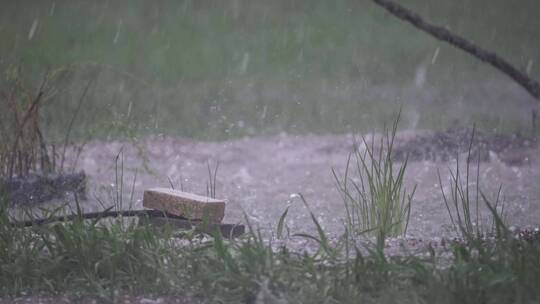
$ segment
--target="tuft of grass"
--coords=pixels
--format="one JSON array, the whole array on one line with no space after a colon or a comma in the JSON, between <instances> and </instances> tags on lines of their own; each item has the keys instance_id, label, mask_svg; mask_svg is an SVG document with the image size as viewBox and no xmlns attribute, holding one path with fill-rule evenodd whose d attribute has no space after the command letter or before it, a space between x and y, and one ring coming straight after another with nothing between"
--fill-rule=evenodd
<instances>
[{"instance_id":1,"label":"tuft of grass","mask_svg":"<svg viewBox=\"0 0 540 304\"><path fill-rule=\"evenodd\" d=\"M26 86L20 76L21 72L19 68L11 77L8 88L0 92L0 105L3 110L0 114L0 133L2 140L0 143L0 176L10 179L15 176L19 176L23 177L28 175L39 168L45 172L52 170L51 156L47 148L40 126L40 110L43 105L53 94L51 89L48 85L52 78L49 72L45 73L36 92Z\"/></svg>"},{"instance_id":2,"label":"tuft of grass","mask_svg":"<svg viewBox=\"0 0 540 304\"><path fill-rule=\"evenodd\" d=\"M44 110L52 103L62 89L62 82L70 72L68 68L61 67L45 72L36 86L29 85L29 81L20 67L6 72L7 76L0 87L0 139L0 177L11 179L15 177L23 178L33 174L44 174L56 172L62 172L68 167L65 162L68 147L74 143L70 139L71 132L74 127L77 116L80 111L92 82L87 84L78 101L77 108L71 117L69 125L64 128L65 134L63 141L58 146L54 141L47 137L46 121L42 120ZM73 147L78 157L85 143ZM75 168L76 159L71 167Z\"/></svg>"},{"instance_id":3,"label":"tuft of grass","mask_svg":"<svg viewBox=\"0 0 540 304\"><path fill-rule=\"evenodd\" d=\"M23 228L17 227L10 224L12 220L4 208L0 212L0 234L1 238L0 267L0 293L4 295L14 295L37 293L80 292L110 299L115 291L120 290L131 292L156 292L169 284L168 274L164 272L173 244L146 227L139 227L134 224L126 225L120 220L113 221L104 226L99 219L89 221L79 217L69 222ZM49 216L55 216L56 212L51 212Z\"/></svg>"},{"instance_id":4,"label":"tuft of grass","mask_svg":"<svg viewBox=\"0 0 540 304\"><path fill-rule=\"evenodd\" d=\"M473 127L467 154L464 176L460 169L459 155L457 155L456 168L454 172L450 169L450 188L449 195L445 193L441 176L440 171L438 173L439 185L446 208L454 230L465 240L470 241L481 239L487 236L496 234L502 237L503 230L507 230L503 220L504 216L504 206L500 199L500 195L502 186L499 187L494 203L491 203L486 196L480 189L480 161L478 156L476 166L475 179L471 182L471 169L472 157L471 153L474 141L475 132L475 128ZM486 220L482 215L482 203L485 204L489 211L488 216L491 223L490 227L486 227Z\"/></svg>"},{"instance_id":5,"label":"tuft of grass","mask_svg":"<svg viewBox=\"0 0 540 304\"><path fill-rule=\"evenodd\" d=\"M344 175L341 179L334 169L333 173L338 187L342 196L346 211L346 222L347 230L355 234L361 234L368 233L376 236L377 248L382 250L386 238L390 236L397 236L406 233L411 209L411 205L416 188L409 192L403 185L407 163L407 159L396 168L392 158L392 150L399 120L399 116L394 122L390 132L387 128L384 135L381 139L376 149L374 136L369 144L363 136L362 139L365 149L362 153L358 147L348 157Z\"/></svg>"}]
</instances>

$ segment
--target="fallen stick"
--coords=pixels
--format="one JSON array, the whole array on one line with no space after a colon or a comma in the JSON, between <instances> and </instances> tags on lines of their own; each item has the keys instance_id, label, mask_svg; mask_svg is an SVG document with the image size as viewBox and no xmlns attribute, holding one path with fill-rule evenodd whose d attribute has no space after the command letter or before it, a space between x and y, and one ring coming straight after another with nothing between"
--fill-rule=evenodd
<instances>
[{"instance_id":1,"label":"fallen stick","mask_svg":"<svg viewBox=\"0 0 540 304\"><path fill-rule=\"evenodd\" d=\"M122 216L127 217L165 217L188 220L186 218L166 213L161 211L155 210L126 210L116 211L106 210L101 212L84 213L80 214L74 214L52 217L48 218L27 220L28 221L19 221L11 222L12 226L23 227L40 226L56 222L62 222L71 221L79 219L98 219L110 217L114 217L114 218Z\"/></svg>"},{"instance_id":2,"label":"fallen stick","mask_svg":"<svg viewBox=\"0 0 540 304\"><path fill-rule=\"evenodd\" d=\"M211 235L218 231L220 232L223 237L228 238L233 238L241 236L245 233L245 227L244 225L216 223L204 223L200 221L196 221L183 219L160 217L147 217L141 218L142 224L148 224L157 228L163 228L168 226L173 228L184 229L190 229L194 228L195 232L208 234Z\"/></svg>"},{"instance_id":3,"label":"fallen stick","mask_svg":"<svg viewBox=\"0 0 540 304\"><path fill-rule=\"evenodd\" d=\"M218 231L225 237L237 237L245 233L245 229L244 225L226 224L206 223L200 220L194 220L157 210L128 210L116 211L106 210L106 211L59 216L41 219L36 219L24 221L17 221L11 222L12 226L21 228L30 227L41 226L57 222L64 222L82 219L84 220L95 219L101 219L109 217L139 217L140 223L145 224L149 224L156 227L164 227L168 225L175 228L186 229L195 229L196 232L212 234Z\"/></svg>"}]
</instances>

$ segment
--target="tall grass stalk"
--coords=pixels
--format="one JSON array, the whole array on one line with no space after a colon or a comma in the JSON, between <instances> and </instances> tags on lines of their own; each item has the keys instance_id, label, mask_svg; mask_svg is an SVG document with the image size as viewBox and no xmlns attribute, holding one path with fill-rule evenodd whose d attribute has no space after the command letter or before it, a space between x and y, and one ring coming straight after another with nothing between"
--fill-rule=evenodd
<instances>
[{"instance_id":1,"label":"tall grass stalk","mask_svg":"<svg viewBox=\"0 0 540 304\"><path fill-rule=\"evenodd\" d=\"M208 180L206 186L206 195L207 197L216 198L216 197L217 175L220 164L218 160L215 165L213 171L210 165L210 163L207 163Z\"/></svg>"}]
</instances>

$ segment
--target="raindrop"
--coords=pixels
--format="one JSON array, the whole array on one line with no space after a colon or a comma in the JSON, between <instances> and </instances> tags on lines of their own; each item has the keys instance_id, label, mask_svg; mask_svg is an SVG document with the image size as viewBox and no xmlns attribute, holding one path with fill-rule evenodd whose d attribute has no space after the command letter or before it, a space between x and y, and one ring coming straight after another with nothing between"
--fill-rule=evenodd
<instances>
[{"instance_id":1,"label":"raindrop","mask_svg":"<svg viewBox=\"0 0 540 304\"><path fill-rule=\"evenodd\" d=\"M56 4L56 2L52 2L51 8L49 14L51 16L53 16L55 12Z\"/></svg>"},{"instance_id":2,"label":"raindrop","mask_svg":"<svg viewBox=\"0 0 540 304\"><path fill-rule=\"evenodd\" d=\"M243 56L243 58L240 67L240 73L242 74L246 73L249 64L250 58L250 54L247 52L245 52Z\"/></svg>"},{"instance_id":3,"label":"raindrop","mask_svg":"<svg viewBox=\"0 0 540 304\"><path fill-rule=\"evenodd\" d=\"M240 15L240 11L241 5L239 0L235 0L233 1L232 2L233 17L236 21L238 19Z\"/></svg>"},{"instance_id":4,"label":"raindrop","mask_svg":"<svg viewBox=\"0 0 540 304\"><path fill-rule=\"evenodd\" d=\"M126 116L129 118L131 113L132 107L132 101L130 101L128 105L127 114Z\"/></svg>"},{"instance_id":5,"label":"raindrop","mask_svg":"<svg viewBox=\"0 0 540 304\"><path fill-rule=\"evenodd\" d=\"M437 47L437 48L434 53L431 61L431 64L435 64L438 58L438 56L440 51L440 47Z\"/></svg>"},{"instance_id":6,"label":"raindrop","mask_svg":"<svg viewBox=\"0 0 540 304\"><path fill-rule=\"evenodd\" d=\"M529 75L531 71L534 64L534 61L531 59L529 59L529 60L526 67L526 73Z\"/></svg>"},{"instance_id":7,"label":"raindrop","mask_svg":"<svg viewBox=\"0 0 540 304\"><path fill-rule=\"evenodd\" d=\"M304 49L303 46L300 50L297 61L301 63L302 61L303 63L304 55Z\"/></svg>"},{"instance_id":8,"label":"raindrop","mask_svg":"<svg viewBox=\"0 0 540 304\"><path fill-rule=\"evenodd\" d=\"M113 44L116 44L119 38L120 32L121 27L123 23L122 19L121 19L118 21L116 33L114 38L113 40Z\"/></svg>"},{"instance_id":9,"label":"raindrop","mask_svg":"<svg viewBox=\"0 0 540 304\"><path fill-rule=\"evenodd\" d=\"M294 194L290 194L289 197L290 199L294 199L299 197L300 196L296 193L292 193Z\"/></svg>"},{"instance_id":10,"label":"raindrop","mask_svg":"<svg viewBox=\"0 0 540 304\"><path fill-rule=\"evenodd\" d=\"M265 105L264 104L263 109L260 119L263 120L266 118L267 109L267 105Z\"/></svg>"},{"instance_id":11,"label":"raindrop","mask_svg":"<svg viewBox=\"0 0 540 304\"><path fill-rule=\"evenodd\" d=\"M417 68L415 76L415 84L417 88L422 88L424 85L426 81L427 69L427 67L423 65L421 65Z\"/></svg>"},{"instance_id":12,"label":"raindrop","mask_svg":"<svg viewBox=\"0 0 540 304\"><path fill-rule=\"evenodd\" d=\"M37 17L33 22L30 29L28 36L28 40L32 40L33 37L37 29L39 23L39 19Z\"/></svg>"}]
</instances>

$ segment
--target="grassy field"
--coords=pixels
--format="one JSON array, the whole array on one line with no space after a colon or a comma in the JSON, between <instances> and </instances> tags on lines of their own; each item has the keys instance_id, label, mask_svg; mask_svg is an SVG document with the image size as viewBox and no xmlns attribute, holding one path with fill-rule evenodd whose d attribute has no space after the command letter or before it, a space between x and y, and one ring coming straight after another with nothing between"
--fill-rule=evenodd
<instances>
[{"instance_id":1,"label":"grassy field","mask_svg":"<svg viewBox=\"0 0 540 304\"><path fill-rule=\"evenodd\" d=\"M371 129L388 120L400 105L404 106L404 117L410 128L443 128L457 121L468 124L474 121L484 128L516 131L528 128L530 103L524 95L506 94L508 80L492 69L396 20L367 0L309 1L127 1L0 1L0 70L4 73L1 84L4 92L17 73L34 90L46 70L65 69L63 77L53 84L58 92L49 102L43 121L51 137L61 137L76 108L84 87L92 81L74 132L76 136L123 136L136 134L163 133L206 139L223 139L233 136L282 132L303 133L345 132ZM536 0L508 1L436 1L409 0L402 3L437 23L442 24L484 46L496 50L517 66L540 79L540 25L536 13L540 7Z\"/></svg>"}]
</instances>

